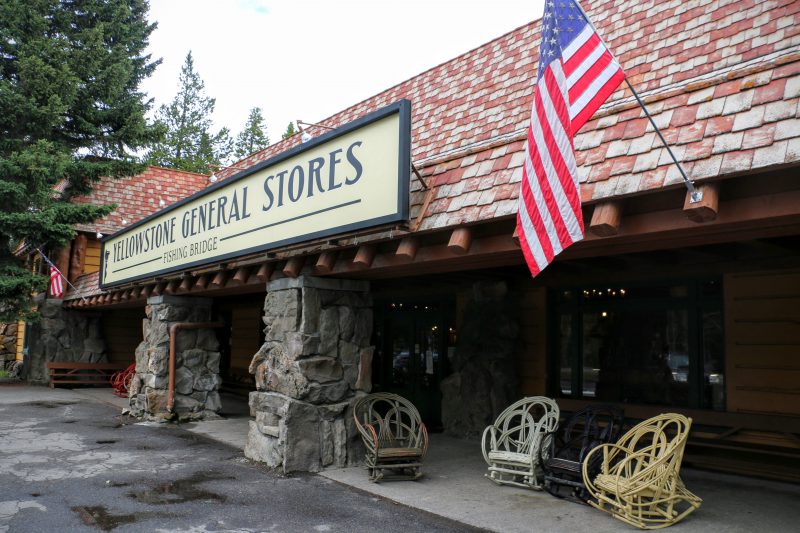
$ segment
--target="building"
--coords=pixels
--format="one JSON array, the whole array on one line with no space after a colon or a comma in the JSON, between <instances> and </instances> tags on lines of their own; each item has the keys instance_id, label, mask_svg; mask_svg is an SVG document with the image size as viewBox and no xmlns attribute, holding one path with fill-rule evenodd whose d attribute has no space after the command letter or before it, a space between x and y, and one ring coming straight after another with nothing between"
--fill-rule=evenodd
<instances>
[{"instance_id":1,"label":"building","mask_svg":"<svg viewBox=\"0 0 800 533\"><path fill-rule=\"evenodd\" d=\"M287 470L316 470L353 461L357 452L348 412L354 397L368 390L394 390L413 400L431 428L472 435L505 406L521 395L553 395L566 411L596 400L623 404L629 418L644 418L666 410L687 413L696 421L687 460L708 467L799 480L800 368L796 355L800 334L800 184L796 176L800 155L800 4L787 0L765 2L710 0L655 2L596 0L584 6L704 197L700 205L689 202L679 173L629 92L620 88L575 137L587 238L562 253L540 276L531 280L514 236L518 191L537 60L540 21L532 22L334 115L308 131L317 138L301 146L299 134L237 163L219 177L228 178L105 241L106 263L129 260L131 265L104 273L103 290L88 276L63 302L65 313L102 312L103 319L127 323L141 342L135 349L138 374L131 392L131 410L139 416L197 418L220 410L219 386L249 387L253 413L246 455ZM222 221L242 219L341 184L322 181L321 169L348 164L344 182L358 182L364 146L346 143L293 175L295 167L278 168L385 122L399 117L394 153L377 160L398 162L398 209L385 217L369 214L372 204L358 204L371 227L356 227L328 214L329 228L284 235L271 223L246 231L257 240L235 252L218 252L214 261L193 260L191 245L214 248L222 242L196 240L135 264L145 233L171 243L175 232L199 236L211 224L211 209L226 210ZM268 201L254 205L255 193L254 180L262 180ZM403 141L404 113L410 112L410 151ZM392 187L377 191L374 198L395 198ZM131 318L146 315L142 333Z\"/></svg>"}]
</instances>

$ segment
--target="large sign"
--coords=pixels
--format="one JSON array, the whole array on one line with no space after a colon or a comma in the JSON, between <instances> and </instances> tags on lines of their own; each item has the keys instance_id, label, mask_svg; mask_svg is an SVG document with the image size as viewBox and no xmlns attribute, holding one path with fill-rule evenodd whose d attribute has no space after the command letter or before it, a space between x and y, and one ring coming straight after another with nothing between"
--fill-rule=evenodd
<instances>
[{"instance_id":1,"label":"large sign","mask_svg":"<svg viewBox=\"0 0 800 533\"><path fill-rule=\"evenodd\" d=\"M410 155L410 102L402 100L349 124L320 136L199 192L120 231L103 240L100 284L103 288L172 272L179 271L289 244L408 219Z\"/></svg>"}]
</instances>

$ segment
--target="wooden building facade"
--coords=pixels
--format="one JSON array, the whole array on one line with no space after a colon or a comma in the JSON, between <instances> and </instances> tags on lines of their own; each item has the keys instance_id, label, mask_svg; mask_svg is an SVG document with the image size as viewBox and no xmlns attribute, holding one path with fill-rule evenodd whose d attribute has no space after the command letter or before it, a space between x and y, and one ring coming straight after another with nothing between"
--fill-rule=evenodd
<instances>
[{"instance_id":1,"label":"wooden building facade","mask_svg":"<svg viewBox=\"0 0 800 533\"><path fill-rule=\"evenodd\" d=\"M221 343L223 382L232 388L253 390L251 360L265 342L262 319L268 283L300 276L368 282L372 306L372 384L376 389L401 391L421 404L431 426L468 434L509 399L524 395L553 395L565 411L596 401L623 404L628 418L643 418L665 411L685 412L695 420L690 463L800 481L800 451L800 162L800 4L791 1L705 0L654 2L594 0L584 6L640 93L692 181L705 193L700 205L690 203L678 172L630 92L621 87L575 136L586 237L563 253L536 279L529 278L514 231L539 44L538 19L324 120L307 132L319 136L405 98L411 104L411 148L410 209L407 221L303 241L100 290L92 245L87 244L83 275L75 280L80 290L66 295L64 308L77 312L103 309L110 358L133 353L147 299L159 295L213 298L214 313L228 325ZM218 176L228 179L300 146L299 134L236 163ZM492 409L459 410L455 399L474 390ZM118 219L108 233L126 225ZM192 193L207 184L199 179Z\"/></svg>"}]
</instances>

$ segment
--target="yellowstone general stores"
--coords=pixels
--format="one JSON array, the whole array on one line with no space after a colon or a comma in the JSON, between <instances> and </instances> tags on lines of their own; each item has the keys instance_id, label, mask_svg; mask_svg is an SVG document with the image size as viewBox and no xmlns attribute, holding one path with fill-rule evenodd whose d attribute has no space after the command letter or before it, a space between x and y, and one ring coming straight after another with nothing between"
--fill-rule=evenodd
<instances>
[{"instance_id":1,"label":"yellowstone general stores","mask_svg":"<svg viewBox=\"0 0 800 533\"><path fill-rule=\"evenodd\" d=\"M406 220L408 207L409 143L409 101L401 101L241 172L236 177L221 181L114 235L103 243L104 270L99 283L103 287L236 257L286 244L337 234L366 226Z\"/></svg>"},{"instance_id":2,"label":"yellowstone general stores","mask_svg":"<svg viewBox=\"0 0 800 533\"><path fill-rule=\"evenodd\" d=\"M565 412L600 403L622 406L629 421L645 419L668 410L694 419L684 463L797 481L800 477L800 363L798 359L800 292L800 119L800 4L789 1L758 2L697 0L689 2L589 1L584 6L703 199L692 203L679 171L628 89L623 84L574 136L585 237L561 253L535 279L530 276L515 230L540 43L539 19L308 127L306 143L296 135L242 160L210 178L191 174L181 195L157 211L153 193L131 188L137 180L105 181L87 202L119 203L119 213L140 201L153 207L128 224L117 214L84 229L61 261L78 289L43 304L45 316L27 355L30 377L45 381L45 361L81 359L62 339L79 337L93 359L136 363L129 395L131 413L144 418L202 418L220 412L229 392L248 396L252 414L245 455L289 471L313 471L355 463L364 458L350 412L357 399L370 392L396 392L415 404L429 430L465 436L479 434L501 411L523 396L550 396ZM151 168L143 182L165 187L174 175ZM92 272L88 250L101 260Z\"/></svg>"}]
</instances>

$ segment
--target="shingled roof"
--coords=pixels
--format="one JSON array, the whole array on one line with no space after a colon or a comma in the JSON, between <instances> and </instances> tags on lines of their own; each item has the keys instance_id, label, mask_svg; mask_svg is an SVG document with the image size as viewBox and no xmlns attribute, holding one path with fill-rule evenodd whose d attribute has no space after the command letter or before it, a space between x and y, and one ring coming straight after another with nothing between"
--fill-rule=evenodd
<instances>
[{"instance_id":1,"label":"shingled roof","mask_svg":"<svg viewBox=\"0 0 800 533\"><path fill-rule=\"evenodd\" d=\"M142 173L134 176L117 179L105 178L95 185L90 195L74 198L73 202L100 205L118 204L117 209L105 217L90 225L76 225L79 231L99 232L110 234L161 209L160 200L169 205L206 187L210 176L189 172L150 166Z\"/></svg>"},{"instance_id":2,"label":"shingled roof","mask_svg":"<svg viewBox=\"0 0 800 533\"><path fill-rule=\"evenodd\" d=\"M800 162L800 121L797 117L800 92L800 3L792 0L650 0L586 0L583 5L641 95L692 180L716 178ZM355 105L321 122L328 127L339 126L404 97L412 101L412 159L435 189L435 196L427 207L419 229L428 230L516 214L518 183L522 177L523 145L530 114L540 36L540 24L537 20ZM620 88L575 137L583 201L588 203L679 185L680 177L630 93ZM299 143L299 134L235 164L239 167L261 162ZM412 219L418 216L425 195L415 180L412 184Z\"/></svg>"}]
</instances>

